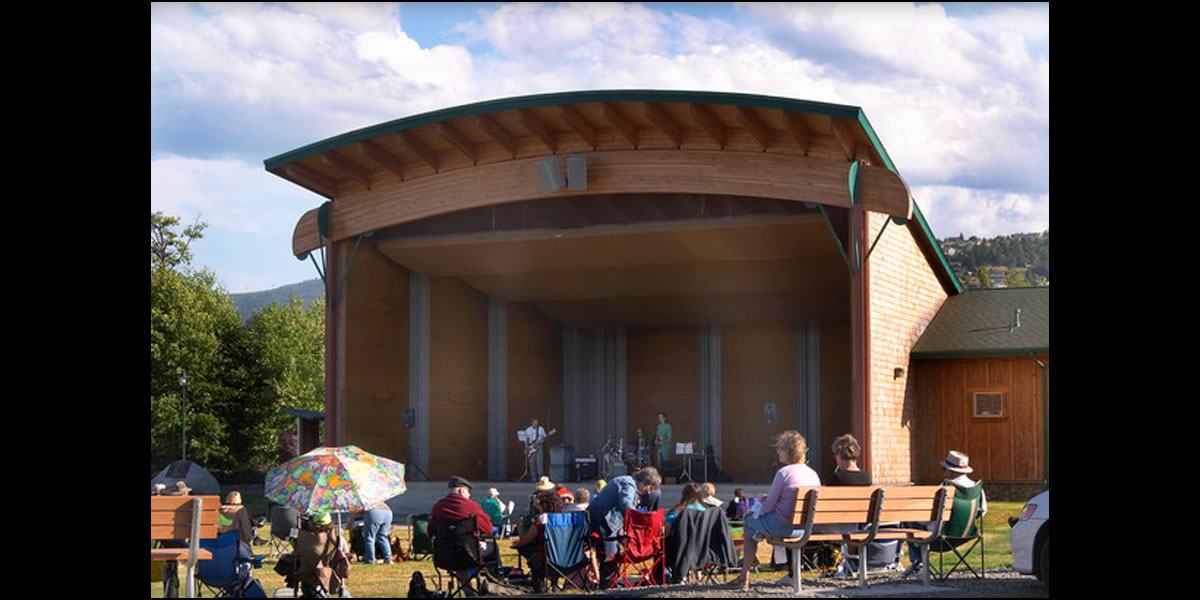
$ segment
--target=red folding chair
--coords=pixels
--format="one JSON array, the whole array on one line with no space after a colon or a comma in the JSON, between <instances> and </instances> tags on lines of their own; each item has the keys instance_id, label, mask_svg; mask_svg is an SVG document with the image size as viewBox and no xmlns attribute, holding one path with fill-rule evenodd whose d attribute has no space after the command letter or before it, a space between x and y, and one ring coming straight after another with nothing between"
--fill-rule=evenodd
<instances>
[{"instance_id":1,"label":"red folding chair","mask_svg":"<svg viewBox=\"0 0 1200 600\"><path fill-rule=\"evenodd\" d=\"M624 535L615 538L619 544L616 575L609 583L609 587L621 586L630 587L649 585L661 585L665 583L666 554L665 533L665 512L660 510L649 513L630 509L626 509L624 519Z\"/></svg>"}]
</instances>

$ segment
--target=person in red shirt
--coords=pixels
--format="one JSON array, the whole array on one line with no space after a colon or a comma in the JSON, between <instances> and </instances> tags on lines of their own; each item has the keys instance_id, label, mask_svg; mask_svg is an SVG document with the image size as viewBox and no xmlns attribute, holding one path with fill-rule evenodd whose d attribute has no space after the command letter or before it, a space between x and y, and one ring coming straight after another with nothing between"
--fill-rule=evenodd
<instances>
[{"instance_id":1,"label":"person in red shirt","mask_svg":"<svg viewBox=\"0 0 1200 600\"><path fill-rule=\"evenodd\" d=\"M436 520L457 521L471 517L475 519L477 531L483 536L489 536L493 533L490 519L480 504L470 499L471 483L467 480L458 476L452 476L449 481L449 491L448 495L437 501L434 505L431 512L431 518Z\"/></svg>"}]
</instances>

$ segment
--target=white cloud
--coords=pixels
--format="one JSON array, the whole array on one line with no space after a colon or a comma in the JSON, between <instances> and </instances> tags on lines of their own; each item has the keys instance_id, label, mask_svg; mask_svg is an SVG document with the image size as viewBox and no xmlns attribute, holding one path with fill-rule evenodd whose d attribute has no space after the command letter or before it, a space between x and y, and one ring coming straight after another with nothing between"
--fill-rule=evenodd
<instances>
[{"instance_id":1,"label":"white cloud","mask_svg":"<svg viewBox=\"0 0 1200 600\"><path fill-rule=\"evenodd\" d=\"M477 12L478 18L456 28L462 43L424 47L401 27L397 5L159 5L151 5L151 80L152 206L202 212L215 229L265 235L266 219L281 218L288 235L302 211L320 202L317 198L264 172L260 160L325 138L397 118L492 98L581 89L675 89L743 92L861 106L940 235L1022 231L1048 228L1049 160L1049 18L1047 6L985 6L957 18L938 5L745 5L736 22L688 15L686 5L661 11L639 4L514 4ZM275 205L276 185L293 193L293 199Z\"/></svg>"},{"instance_id":2,"label":"white cloud","mask_svg":"<svg viewBox=\"0 0 1200 600\"><path fill-rule=\"evenodd\" d=\"M986 237L1019 233L1043 231L1049 229L1049 194L1025 194L941 186L925 186L912 188L913 194L935 235L940 238L955 236L961 233Z\"/></svg>"}]
</instances>

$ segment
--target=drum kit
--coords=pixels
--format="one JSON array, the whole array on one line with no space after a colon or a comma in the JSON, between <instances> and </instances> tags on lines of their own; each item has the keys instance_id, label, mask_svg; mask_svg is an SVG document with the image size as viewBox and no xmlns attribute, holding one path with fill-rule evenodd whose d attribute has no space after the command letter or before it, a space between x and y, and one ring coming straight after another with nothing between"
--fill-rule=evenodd
<instances>
[{"instance_id":1,"label":"drum kit","mask_svg":"<svg viewBox=\"0 0 1200 600\"><path fill-rule=\"evenodd\" d=\"M601 451L602 467L602 476L606 479L635 472L650 465L648 448L641 437L636 438L636 443L626 447L624 437L618 437L615 444L610 435Z\"/></svg>"}]
</instances>

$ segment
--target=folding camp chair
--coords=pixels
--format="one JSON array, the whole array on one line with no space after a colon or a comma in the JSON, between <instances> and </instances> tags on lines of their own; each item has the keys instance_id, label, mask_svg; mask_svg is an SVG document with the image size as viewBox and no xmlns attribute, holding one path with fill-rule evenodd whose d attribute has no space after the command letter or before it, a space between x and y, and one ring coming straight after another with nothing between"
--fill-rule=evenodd
<instances>
[{"instance_id":1,"label":"folding camp chair","mask_svg":"<svg viewBox=\"0 0 1200 600\"><path fill-rule=\"evenodd\" d=\"M944 581L960 567L964 567L979 579L985 578L984 561L985 555L983 528L983 509L981 500L983 493L983 482L979 481L974 487L968 488L956 486L951 517L943 531L943 536L929 546L929 552L939 552L938 565L934 568L930 559L931 574L939 581ZM980 551L979 572L967 560L977 545ZM947 552L953 553L955 562L946 570L944 560Z\"/></svg>"},{"instance_id":2,"label":"folding camp chair","mask_svg":"<svg viewBox=\"0 0 1200 600\"><path fill-rule=\"evenodd\" d=\"M268 514L271 522L270 541L270 556L275 559L291 551L293 542L297 535L299 528L299 512L294 508L272 503L268 508Z\"/></svg>"},{"instance_id":3,"label":"folding camp chair","mask_svg":"<svg viewBox=\"0 0 1200 600\"><path fill-rule=\"evenodd\" d=\"M545 513L547 521L544 531L544 555L548 578L551 582L551 589L565 590L568 585L580 590L586 590L592 587L591 578L588 574L590 570L591 560L585 551L588 534L587 512L572 512L568 513ZM561 578L563 583L559 587L556 580Z\"/></svg>"},{"instance_id":4,"label":"folding camp chair","mask_svg":"<svg viewBox=\"0 0 1200 600\"><path fill-rule=\"evenodd\" d=\"M613 538L618 542L617 569L614 578L606 583L606 587L622 586L627 587L664 584L666 580L665 573L666 563L664 530L665 514L663 510L649 512L627 509L624 515L624 534Z\"/></svg>"},{"instance_id":5,"label":"folding camp chair","mask_svg":"<svg viewBox=\"0 0 1200 600\"><path fill-rule=\"evenodd\" d=\"M409 528L409 541L406 560L422 560L430 556L433 551L433 544L429 529L431 515L426 513L407 516L406 520Z\"/></svg>"},{"instance_id":6,"label":"folding camp chair","mask_svg":"<svg viewBox=\"0 0 1200 600\"><path fill-rule=\"evenodd\" d=\"M196 578L202 585L221 597L267 597L261 585L252 575L252 568L261 568L261 556L253 556L249 546L241 541L237 531L230 531L220 535L215 539L201 539L199 544L201 548L212 552L212 559L200 561L197 566Z\"/></svg>"},{"instance_id":7,"label":"folding camp chair","mask_svg":"<svg viewBox=\"0 0 1200 600\"><path fill-rule=\"evenodd\" d=\"M487 591L485 580L480 576L485 568L480 549L480 537L476 530L476 522L473 516L457 521L430 520L429 524L432 535L432 551L438 590L442 590L441 573L444 569L448 574L446 597L470 597L486 595Z\"/></svg>"}]
</instances>

